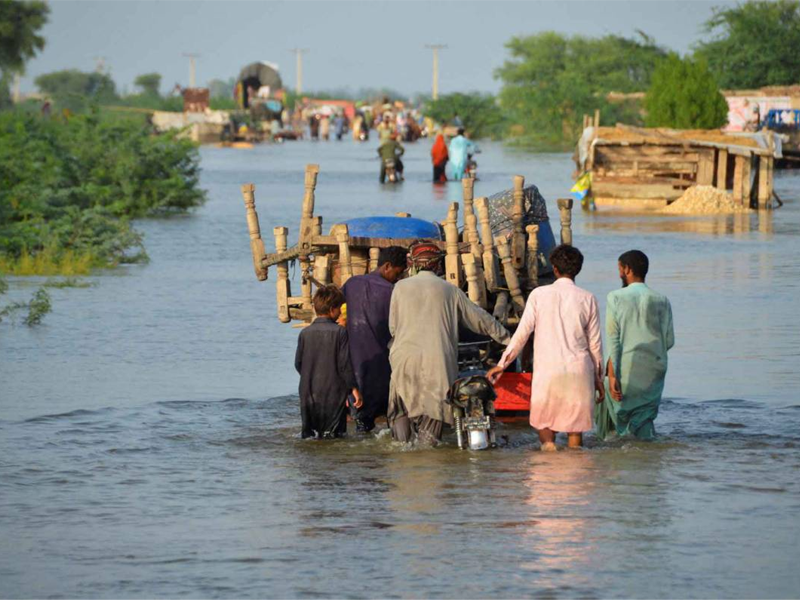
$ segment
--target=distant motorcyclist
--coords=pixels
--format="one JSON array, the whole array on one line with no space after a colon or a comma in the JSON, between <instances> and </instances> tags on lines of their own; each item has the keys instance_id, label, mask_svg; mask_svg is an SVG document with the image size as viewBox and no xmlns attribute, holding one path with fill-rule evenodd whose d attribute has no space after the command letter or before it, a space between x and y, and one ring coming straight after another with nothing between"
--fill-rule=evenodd
<instances>
[{"instance_id":1,"label":"distant motorcyclist","mask_svg":"<svg viewBox=\"0 0 800 600\"><path fill-rule=\"evenodd\" d=\"M390 139L391 135L396 132L391 113L387 112L384 112L381 121L376 128L379 135L379 141L382 143Z\"/></svg>"},{"instance_id":2,"label":"distant motorcyclist","mask_svg":"<svg viewBox=\"0 0 800 600\"><path fill-rule=\"evenodd\" d=\"M386 160L395 160L395 170L399 179L403 179L403 171L404 167L400 158L404 153L404 148L397 140L397 133L392 133L387 141L383 142L378 148L377 151L381 159L380 183L385 183L386 177Z\"/></svg>"}]
</instances>

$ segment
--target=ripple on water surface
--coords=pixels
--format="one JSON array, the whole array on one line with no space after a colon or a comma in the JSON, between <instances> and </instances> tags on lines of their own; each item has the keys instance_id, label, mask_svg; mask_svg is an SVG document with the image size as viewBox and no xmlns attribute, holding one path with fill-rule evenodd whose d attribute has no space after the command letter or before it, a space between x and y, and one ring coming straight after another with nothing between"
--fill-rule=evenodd
<instances>
[{"instance_id":1,"label":"ripple on water surface","mask_svg":"<svg viewBox=\"0 0 800 600\"><path fill-rule=\"evenodd\" d=\"M450 573L458 573L459 596L568 595L686 595L687 585L699 596L792 595L791 549L799 533L800 412L795 405L778 410L745 399L722 399L699 403L665 399L659 421L660 440L650 444L623 439L603 444L589 436L586 450L541 454L528 425L518 421L501 423L502 446L493 452L458 452L449 436L444 447L430 452L396 445L386 431L332 442L299 439L297 397L287 396L267 400L181 401L159 402L132 409L83 410L0 424L2 557L4 564L0 595L133 596L295 596L454 595ZM754 529L775 542L755 550ZM323 575L342 560L333 580ZM43 578L35 564L47 564Z\"/></svg>"}]
</instances>

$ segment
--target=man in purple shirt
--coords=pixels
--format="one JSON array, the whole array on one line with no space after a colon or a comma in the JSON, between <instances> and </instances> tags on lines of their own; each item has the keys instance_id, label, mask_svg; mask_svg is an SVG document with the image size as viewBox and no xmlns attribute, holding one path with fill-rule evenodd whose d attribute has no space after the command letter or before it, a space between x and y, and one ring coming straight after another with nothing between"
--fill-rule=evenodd
<instances>
[{"instance_id":1,"label":"man in purple shirt","mask_svg":"<svg viewBox=\"0 0 800 600\"><path fill-rule=\"evenodd\" d=\"M370 432L375 426L375 418L386 414L387 409L391 374L388 345L392 338L388 327L391 298L394 285L400 278L407 268L407 251L400 247L391 247L380 250L377 270L365 275L350 277L343 287L347 308L347 331L349 339L351 360L364 404L356 415L357 431Z\"/></svg>"}]
</instances>

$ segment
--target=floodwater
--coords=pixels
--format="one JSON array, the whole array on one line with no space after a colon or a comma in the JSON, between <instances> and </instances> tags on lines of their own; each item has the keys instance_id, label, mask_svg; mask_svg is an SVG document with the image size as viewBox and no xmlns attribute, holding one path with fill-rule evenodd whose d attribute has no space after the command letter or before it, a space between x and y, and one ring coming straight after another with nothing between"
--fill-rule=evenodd
<instances>
[{"instance_id":1,"label":"floodwater","mask_svg":"<svg viewBox=\"0 0 800 600\"><path fill-rule=\"evenodd\" d=\"M431 186L427 141L408 147L406 183L381 189L373 142L361 146L349 141L312 144L307 141L245 150L203 148L203 182L210 202L190 216L139 222L152 263L91 276L93 288L53 290L54 310L39 328L0 323L0 597L629 597L796 597L800 579L800 329L797 318L800 275L800 175L779 173L775 188L788 204L770 215L687 217L575 212L573 235L588 258L578 281L601 299L618 285L615 257L634 246L651 255L650 285L671 297L677 327L656 443L599 443L590 435L587 450L542 454L525 422L503 424L501 449L480 453L459 452L450 441L433 452L400 448L386 434L333 442L300 441L297 377L291 364L298 330L277 322L273 278L262 284L254 276L239 184L253 181L266 244L275 225L287 225L296 236L306 162L321 164L316 207L328 226L343 218L407 211L422 218L444 219L448 202L460 200L460 185ZM484 196L509 186L516 172L539 186L556 220L555 198L567 196L572 166L566 154L527 154L484 143L476 192ZM10 299L29 293L37 281L11 280Z\"/></svg>"}]
</instances>

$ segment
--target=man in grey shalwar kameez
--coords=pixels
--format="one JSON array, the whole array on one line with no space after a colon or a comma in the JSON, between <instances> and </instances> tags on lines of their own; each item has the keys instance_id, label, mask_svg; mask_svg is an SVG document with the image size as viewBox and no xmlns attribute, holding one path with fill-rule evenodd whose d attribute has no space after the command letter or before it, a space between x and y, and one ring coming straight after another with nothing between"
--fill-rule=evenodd
<instances>
[{"instance_id":1,"label":"man in grey shalwar kameez","mask_svg":"<svg viewBox=\"0 0 800 600\"><path fill-rule=\"evenodd\" d=\"M452 426L452 413L444 403L448 390L458 375L458 354L459 326L490 337L502 344L507 344L510 336L506 329L488 313L470 301L463 291L440 278L436 273L441 270L442 252L433 244L419 244L411 248L411 260L420 273L395 285L390 306L389 329L393 337L389 357L392 370L387 418L395 439L404 442L411 441L415 434L421 443L435 445L441 438L444 422Z\"/></svg>"}]
</instances>

